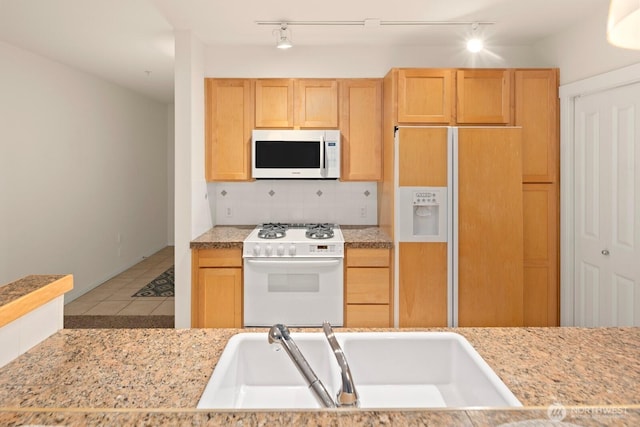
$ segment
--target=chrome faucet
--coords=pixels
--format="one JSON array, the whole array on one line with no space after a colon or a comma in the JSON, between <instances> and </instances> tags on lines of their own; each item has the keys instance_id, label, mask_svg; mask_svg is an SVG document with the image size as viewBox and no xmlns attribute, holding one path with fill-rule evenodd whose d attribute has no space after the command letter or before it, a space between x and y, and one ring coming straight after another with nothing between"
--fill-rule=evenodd
<instances>
[{"instance_id":1,"label":"chrome faucet","mask_svg":"<svg viewBox=\"0 0 640 427\"><path fill-rule=\"evenodd\" d=\"M355 387L348 363L344 354L333 332L333 330L329 322L323 322L323 330L332 349L336 358L341 371L342 386L337 395L337 406L344 407L355 407L359 406L359 397Z\"/></svg>"},{"instance_id":2,"label":"chrome faucet","mask_svg":"<svg viewBox=\"0 0 640 427\"><path fill-rule=\"evenodd\" d=\"M283 348L305 380L307 384L320 404L324 407L333 409L336 405L332 398L314 372L291 337L288 328L282 324L276 324L270 328L268 335L268 340L270 344L279 343Z\"/></svg>"},{"instance_id":3,"label":"chrome faucet","mask_svg":"<svg viewBox=\"0 0 640 427\"><path fill-rule=\"evenodd\" d=\"M323 322L323 330L331 348L335 355L341 370L342 386L337 395L337 402L334 402L332 398L314 372L291 337L288 328L282 324L273 325L270 329L268 335L268 341L270 344L279 343L283 348L305 380L307 384L320 404L324 407L329 408L333 408L337 406L352 407L357 407L359 404L359 400L347 361L341 348L335 337L331 325L327 322Z\"/></svg>"}]
</instances>

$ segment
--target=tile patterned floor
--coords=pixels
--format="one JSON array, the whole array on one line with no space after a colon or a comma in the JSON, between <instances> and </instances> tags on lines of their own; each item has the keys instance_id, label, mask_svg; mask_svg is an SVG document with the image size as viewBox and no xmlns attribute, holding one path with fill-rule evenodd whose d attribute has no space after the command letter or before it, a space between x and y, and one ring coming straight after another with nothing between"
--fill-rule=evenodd
<instances>
[{"instance_id":1,"label":"tile patterned floor","mask_svg":"<svg viewBox=\"0 0 640 427\"><path fill-rule=\"evenodd\" d=\"M168 246L85 294L65 305L64 310L64 315L89 315L93 316L108 315L174 315L174 297L132 297L136 292L165 271L174 264L174 246Z\"/></svg>"}]
</instances>

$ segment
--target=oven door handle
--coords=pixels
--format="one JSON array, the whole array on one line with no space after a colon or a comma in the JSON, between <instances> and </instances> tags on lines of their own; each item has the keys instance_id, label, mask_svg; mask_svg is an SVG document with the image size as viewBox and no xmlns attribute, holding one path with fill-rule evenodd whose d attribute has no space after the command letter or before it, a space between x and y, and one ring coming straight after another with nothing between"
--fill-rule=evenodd
<instances>
[{"instance_id":1,"label":"oven door handle","mask_svg":"<svg viewBox=\"0 0 640 427\"><path fill-rule=\"evenodd\" d=\"M341 264L341 259L320 260L306 261L287 260L277 259L261 260L255 259L246 259L245 261L250 264L257 265L276 267L288 267L286 266L303 268L306 267L324 267L337 266Z\"/></svg>"}]
</instances>

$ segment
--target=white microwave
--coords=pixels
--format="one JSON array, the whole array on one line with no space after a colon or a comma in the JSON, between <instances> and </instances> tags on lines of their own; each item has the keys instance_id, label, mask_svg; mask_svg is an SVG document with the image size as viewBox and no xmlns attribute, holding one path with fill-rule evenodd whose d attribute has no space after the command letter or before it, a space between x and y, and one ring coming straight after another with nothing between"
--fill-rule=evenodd
<instances>
[{"instance_id":1,"label":"white microwave","mask_svg":"<svg viewBox=\"0 0 640 427\"><path fill-rule=\"evenodd\" d=\"M251 151L252 167L252 177L258 179L338 179L340 175L340 130L253 130Z\"/></svg>"}]
</instances>

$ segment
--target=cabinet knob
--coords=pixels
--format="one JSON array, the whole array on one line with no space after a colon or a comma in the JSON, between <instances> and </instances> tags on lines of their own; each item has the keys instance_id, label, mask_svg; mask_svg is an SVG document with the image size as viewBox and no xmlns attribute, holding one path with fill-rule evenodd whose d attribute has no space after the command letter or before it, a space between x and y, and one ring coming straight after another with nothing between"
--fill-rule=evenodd
<instances>
[{"instance_id":1,"label":"cabinet knob","mask_svg":"<svg viewBox=\"0 0 640 427\"><path fill-rule=\"evenodd\" d=\"M610 254L609 250L605 249L604 248L601 252L603 256L604 255L606 256L610 255Z\"/></svg>"}]
</instances>

